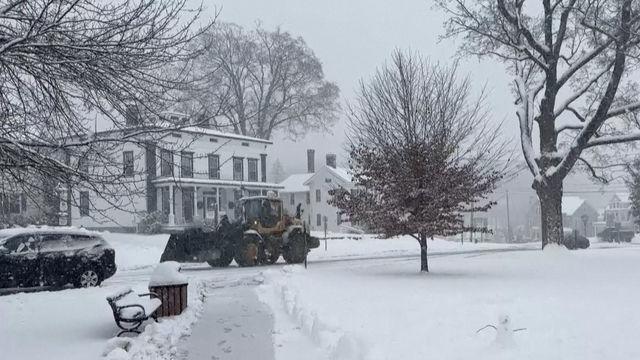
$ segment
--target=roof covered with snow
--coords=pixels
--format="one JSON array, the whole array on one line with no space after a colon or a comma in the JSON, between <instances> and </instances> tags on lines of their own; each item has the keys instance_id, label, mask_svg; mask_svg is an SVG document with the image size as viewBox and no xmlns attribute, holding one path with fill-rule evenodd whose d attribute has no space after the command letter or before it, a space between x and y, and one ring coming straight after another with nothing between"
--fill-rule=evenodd
<instances>
[{"instance_id":1,"label":"roof covered with snow","mask_svg":"<svg viewBox=\"0 0 640 360\"><path fill-rule=\"evenodd\" d=\"M563 213L570 216L574 214L578 209L578 208L586 201L576 196L564 196L562 199L562 213Z\"/></svg>"},{"instance_id":2,"label":"roof covered with snow","mask_svg":"<svg viewBox=\"0 0 640 360\"><path fill-rule=\"evenodd\" d=\"M280 191L284 193L289 193L304 192L309 191L309 186L304 185L315 173L305 173L303 174L294 174L290 176L283 181L279 185L285 187Z\"/></svg>"},{"instance_id":3,"label":"roof covered with snow","mask_svg":"<svg viewBox=\"0 0 640 360\"><path fill-rule=\"evenodd\" d=\"M616 193L615 196L617 196L620 201L620 202L625 203L629 203L630 201L630 195L627 193Z\"/></svg>"},{"instance_id":4,"label":"roof covered with snow","mask_svg":"<svg viewBox=\"0 0 640 360\"><path fill-rule=\"evenodd\" d=\"M341 180L347 183L351 183L352 181L352 177L347 169L338 167L339 168L335 168L328 166L325 165L308 179L304 183L305 185L309 185L311 179L324 170L328 171Z\"/></svg>"},{"instance_id":5,"label":"roof covered with snow","mask_svg":"<svg viewBox=\"0 0 640 360\"><path fill-rule=\"evenodd\" d=\"M352 182L352 177L350 174L348 169L338 167L336 168L328 167L329 170L347 182Z\"/></svg>"}]
</instances>

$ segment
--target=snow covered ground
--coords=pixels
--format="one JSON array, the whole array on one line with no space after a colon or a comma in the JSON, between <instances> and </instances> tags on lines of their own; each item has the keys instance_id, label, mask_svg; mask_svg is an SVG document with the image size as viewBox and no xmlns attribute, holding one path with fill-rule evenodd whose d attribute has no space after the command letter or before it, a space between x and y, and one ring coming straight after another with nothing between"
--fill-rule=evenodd
<instances>
[{"instance_id":1,"label":"snow covered ground","mask_svg":"<svg viewBox=\"0 0 640 360\"><path fill-rule=\"evenodd\" d=\"M281 270L270 269L264 272L266 282L259 289L258 294L273 310L277 329L288 329L274 333L274 342L280 344L292 343L291 339L304 337L310 346L304 353L317 354L309 360L325 358L370 360L417 359L512 359L516 360L561 359L640 359L640 349L637 345L637 328L640 323L640 311L636 305L640 294L637 286L640 282L640 246L626 246L618 248L575 251L560 250L466 255L430 259L430 274L419 274L417 261L396 261L382 264L329 268L287 266ZM475 333L487 325L498 326L506 317L511 331L497 331L490 327ZM276 360L295 359L286 349L277 348Z\"/></svg>"},{"instance_id":2,"label":"snow covered ground","mask_svg":"<svg viewBox=\"0 0 640 360\"><path fill-rule=\"evenodd\" d=\"M131 344L119 344L130 349L127 353L108 342L118 331L105 298L116 286L130 285L138 292L146 292L148 282L168 240L168 235L149 236L105 233L104 237L116 250L117 274L97 289L81 289L0 296L0 358L20 360L41 359L85 360L102 359L129 359L133 353L138 360L171 358L180 349L177 345L191 330L203 309L203 299L208 291L217 292L249 281L248 286L255 286L252 279L265 271L268 285L262 288L260 297L275 310L275 360L298 359L297 354L304 350L310 360L323 358L332 350L335 359L366 359L425 358L416 354L442 355L442 359L466 359L468 354L490 343L493 329L488 329L475 336L476 329L490 323L498 323L498 309L507 308L517 327L524 326L529 330L516 333L519 349L529 350L530 341L556 341L575 346L574 332L589 339L596 338L585 326L573 331L566 323L602 306L597 301L607 302L618 309L635 301L623 286L638 280L627 273L640 248L633 244L602 244L615 249L577 252L565 257L586 268L585 273L563 266L559 273L567 282L564 287L559 279L553 280L551 270L540 271L534 260L539 252L513 253L485 256L477 251L540 248L540 244L463 244L438 239L429 243L432 274L417 276L419 250L416 241L410 237L382 241L367 235L358 240L343 238L338 234L310 254L308 271L298 272L301 267L286 267L294 273L281 273L282 266L269 267L216 269L205 266L196 266L183 270L189 278L189 311L179 317L151 326ZM612 329L620 315L614 311L611 319L591 322L606 330L605 339L618 349L625 336L621 329ZM546 337L544 332L556 325L545 322L557 317L563 328L554 332L560 339ZM553 308L568 301L579 307L577 313ZM286 311L283 300L292 298L298 302L297 310ZM593 283L584 277L592 275L588 263L603 274ZM553 310L544 316L532 305L536 301ZM302 316L305 331L301 331L290 313ZM603 352L629 359L623 348L620 352ZM620 259L606 257L605 254L624 254ZM630 323L637 324L637 318L625 317ZM452 257L438 257L446 254L465 254ZM564 292L552 293L555 288L564 288ZM604 295L594 291L599 287ZM600 330L591 330L601 336Z\"/></svg>"},{"instance_id":3,"label":"snow covered ground","mask_svg":"<svg viewBox=\"0 0 640 360\"><path fill-rule=\"evenodd\" d=\"M112 348L107 345L109 339L113 338L119 331L105 297L113 290L115 286L106 286L101 288L85 289L73 289L54 292L24 293L0 297L0 312L2 320L0 324L0 358L16 360L58 359L65 360L81 360L106 359L100 355L107 349L111 352ZM145 332L131 344L130 354L138 354L136 359L161 359L168 358L168 354L174 351L179 340L186 335L200 313L207 284L199 281L194 281L189 287L189 308L180 316L172 319L164 320L157 324L150 322ZM133 286L134 291L141 293L149 292L145 283L138 283ZM115 350L107 359L127 359L120 350Z\"/></svg>"},{"instance_id":4,"label":"snow covered ground","mask_svg":"<svg viewBox=\"0 0 640 360\"><path fill-rule=\"evenodd\" d=\"M409 236L384 240L371 235L364 235L356 240L352 234L331 233L327 234L332 238L326 241L326 251L323 238L324 234L319 232L314 232L313 236L321 236L320 247L311 251L308 257L309 261L339 260L346 259L357 259L375 257L402 256L418 256L420 251L417 241ZM169 235L151 235L153 236L130 234L102 233L103 237L116 249L116 261L119 271L125 271L149 268L156 265L159 261L168 240ZM435 254L443 252L468 251L494 249L535 249L540 248L540 243L534 243L528 244L464 243L449 241L441 239L437 239L428 242L429 251Z\"/></svg>"}]
</instances>

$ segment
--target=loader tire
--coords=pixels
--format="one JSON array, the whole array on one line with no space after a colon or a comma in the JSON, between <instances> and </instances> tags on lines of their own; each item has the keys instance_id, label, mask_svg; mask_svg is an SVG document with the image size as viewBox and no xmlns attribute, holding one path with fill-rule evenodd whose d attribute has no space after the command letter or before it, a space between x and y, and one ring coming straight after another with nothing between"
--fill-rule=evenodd
<instances>
[{"instance_id":1,"label":"loader tire","mask_svg":"<svg viewBox=\"0 0 640 360\"><path fill-rule=\"evenodd\" d=\"M265 262L265 264L271 265L276 263L280 257L280 250L278 249L269 249L270 255L266 257Z\"/></svg>"},{"instance_id":2,"label":"loader tire","mask_svg":"<svg viewBox=\"0 0 640 360\"><path fill-rule=\"evenodd\" d=\"M291 241L288 245L283 254L286 263L291 264L299 264L304 262L306 258L307 254L306 247L305 249L304 239L301 234L299 234L291 239Z\"/></svg>"},{"instance_id":3,"label":"loader tire","mask_svg":"<svg viewBox=\"0 0 640 360\"><path fill-rule=\"evenodd\" d=\"M220 258L217 259L207 260L207 263L212 267L228 267L234 259L233 252L234 251L223 250Z\"/></svg>"},{"instance_id":4,"label":"loader tire","mask_svg":"<svg viewBox=\"0 0 640 360\"><path fill-rule=\"evenodd\" d=\"M260 254L260 250L259 241L254 237L256 236L245 236L238 242L236 246L236 250L233 258L240 267L250 267L258 265L259 261Z\"/></svg>"}]
</instances>

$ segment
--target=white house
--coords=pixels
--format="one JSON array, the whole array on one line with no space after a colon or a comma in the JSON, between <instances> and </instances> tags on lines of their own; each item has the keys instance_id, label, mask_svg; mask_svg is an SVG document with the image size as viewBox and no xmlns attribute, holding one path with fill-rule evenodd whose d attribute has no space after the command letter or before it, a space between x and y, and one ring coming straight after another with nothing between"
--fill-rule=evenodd
<instances>
[{"instance_id":1,"label":"white house","mask_svg":"<svg viewBox=\"0 0 640 360\"><path fill-rule=\"evenodd\" d=\"M125 175L131 177L133 184L142 189L124 209L109 211L108 218L92 212L92 208L99 209L106 205L104 200L88 191L74 190L80 205L71 209L71 225L93 229L112 230L135 230L140 214L160 211L167 215L166 228L178 227L204 219L210 219L227 214L233 219L233 205L241 196L255 196L282 189L281 185L268 182L267 175L268 162L267 153L271 141L233 134L192 126L171 133L162 143L144 146L128 144L122 146L122 167ZM179 113L174 116L185 116Z\"/></svg>"},{"instance_id":2,"label":"white house","mask_svg":"<svg viewBox=\"0 0 640 360\"><path fill-rule=\"evenodd\" d=\"M336 167L336 154L326 154L326 165L315 172L314 150L308 150L307 154L308 164L308 173L292 175L279 184L283 186L280 195L285 201L286 210L291 214L295 214L296 208L300 204L303 211L302 217L310 226L312 230L324 231L324 221L326 216L328 231L337 232L354 230L351 224L343 221L338 208L328 203L329 197L329 190L339 187L351 191L354 187L347 169Z\"/></svg>"},{"instance_id":3,"label":"white house","mask_svg":"<svg viewBox=\"0 0 640 360\"><path fill-rule=\"evenodd\" d=\"M631 211L631 201L628 194L624 193L620 193L612 196L607 206L604 210L604 219L606 227L615 227L619 222L622 229L636 229L635 220Z\"/></svg>"}]
</instances>

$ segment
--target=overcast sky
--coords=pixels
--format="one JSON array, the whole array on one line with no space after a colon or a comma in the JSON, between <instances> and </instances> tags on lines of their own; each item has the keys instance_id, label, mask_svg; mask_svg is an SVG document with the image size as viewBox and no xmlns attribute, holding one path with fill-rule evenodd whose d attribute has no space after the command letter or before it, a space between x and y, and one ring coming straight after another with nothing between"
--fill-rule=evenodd
<instances>
[{"instance_id":1,"label":"overcast sky","mask_svg":"<svg viewBox=\"0 0 640 360\"><path fill-rule=\"evenodd\" d=\"M417 51L434 61L452 62L457 46L451 39L438 42L438 37L444 34L443 24L444 14L431 8L432 1L418 0L327 0L321 1L299 0L217 0L207 4L209 16L213 16L216 9L220 11L219 21L233 22L245 27L251 27L260 20L264 28L272 29L279 25L294 36L302 36L322 62L326 78L340 86L342 101L353 99L359 80L368 79L383 62L387 61L396 48ZM503 129L503 136L519 137L514 101L509 89L512 79L505 71L504 65L490 60L479 61L473 57L461 63L462 76L471 74L475 90L479 90L486 82L490 91L488 100L493 112L493 120L498 121L507 118L506 125ZM304 140L293 142L275 138L270 157L279 158L288 174L306 171L306 149L312 148L316 150L316 169L324 164L325 153L338 153L338 163L345 165L346 157L342 150L346 120L342 117L340 122L333 128L333 134L308 134ZM530 189L532 176L525 170L519 179L510 184L511 192L511 211L518 207L527 208L529 199L534 193ZM586 190L582 197L605 200L611 195L603 196L597 192L598 188L582 175L568 180L564 190Z\"/></svg>"},{"instance_id":2,"label":"overcast sky","mask_svg":"<svg viewBox=\"0 0 640 360\"><path fill-rule=\"evenodd\" d=\"M417 51L435 61L450 62L455 52L455 45L450 41L438 42L438 36L443 34L443 14L430 9L431 1L417 0L388 1L384 0L334 0L316 1L294 0L218 0L208 4L209 12L213 14L215 5L221 11L219 19L226 22L233 22L246 27L252 27L259 19L265 28L272 29L279 25L294 35L303 37L322 62L326 78L339 86L343 100L351 100L360 79L368 79L384 61L389 59L395 48ZM275 144L270 156L279 158L288 173L306 171L306 148L316 149L316 168L324 163L325 153L337 152L339 164L346 161L341 146L344 139L345 119L333 128L333 135L311 134L296 143L274 138ZM469 59L460 67L464 74L472 73L475 88L479 90L486 81L492 91L489 99L496 120L502 120L506 115L513 116L514 109L508 88L510 79L501 67L488 62L480 63L474 59ZM518 135L516 122L510 122L504 132L508 136Z\"/></svg>"}]
</instances>

